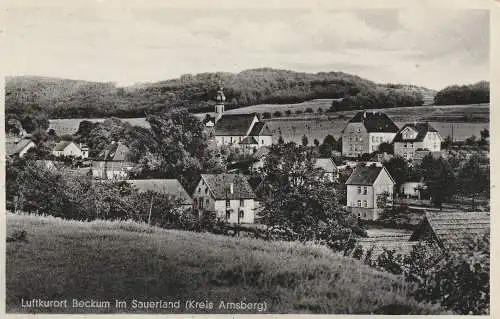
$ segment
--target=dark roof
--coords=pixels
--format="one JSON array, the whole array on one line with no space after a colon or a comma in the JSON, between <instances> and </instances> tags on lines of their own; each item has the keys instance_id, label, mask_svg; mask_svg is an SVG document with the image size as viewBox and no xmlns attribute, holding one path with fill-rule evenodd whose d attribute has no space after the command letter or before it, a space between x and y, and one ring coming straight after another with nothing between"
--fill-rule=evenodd
<instances>
[{"instance_id":1,"label":"dark roof","mask_svg":"<svg viewBox=\"0 0 500 319\"><path fill-rule=\"evenodd\" d=\"M245 136L249 130L254 118L257 115L254 113L252 114L230 114L224 115L216 122L215 127L215 135L221 136Z\"/></svg>"},{"instance_id":2,"label":"dark roof","mask_svg":"<svg viewBox=\"0 0 500 319\"><path fill-rule=\"evenodd\" d=\"M272 136L272 134L265 122L258 122L256 123L255 123L249 135L252 136Z\"/></svg>"},{"instance_id":3,"label":"dark roof","mask_svg":"<svg viewBox=\"0 0 500 319\"><path fill-rule=\"evenodd\" d=\"M102 161L104 160L109 161L125 161L127 160L127 156L129 152L129 148L127 146L120 142L114 142L110 144L99 154L95 160Z\"/></svg>"},{"instance_id":4,"label":"dark roof","mask_svg":"<svg viewBox=\"0 0 500 319\"><path fill-rule=\"evenodd\" d=\"M141 192L151 191L163 194L172 196L181 200L183 205L190 205L193 203L192 199L177 179L145 179L143 180L127 180L127 182L131 184L137 188Z\"/></svg>"},{"instance_id":5,"label":"dark roof","mask_svg":"<svg viewBox=\"0 0 500 319\"><path fill-rule=\"evenodd\" d=\"M406 124L401 128L397 134L394 139L394 142L422 142L428 132L438 132L437 130L428 123L416 122L418 123L412 123ZM408 127L409 127L417 131L417 136L413 139L403 139L402 132Z\"/></svg>"},{"instance_id":6,"label":"dark roof","mask_svg":"<svg viewBox=\"0 0 500 319\"><path fill-rule=\"evenodd\" d=\"M7 141L6 144L6 150L7 155L11 155L18 154L19 153L31 143L32 143L32 140L28 139L23 139L16 143L14 143Z\"/></svg>"},{"instance_id":7,"label":"dark roof","mask_svg":"<svg viewBox=\"0 0 500 319\"><path fill-rule=\"evenodd\" d=\"M248 136L244 138L243 139L239 144L250 144L250 145L254 144L258 144L257 140L252 136Z\"/></svg>"},{"instance_id":8,"label":"dark roof","mask_svg":"<svg viewBox=\"0 0 500 319\"><path fill-rule=\"evenodd\" d=\"M75 142L66 140L65 141L61 141L56 144L53 149L53 151L62 151L69 145ZM75 143L77 146L77 147L79 146Z\"/></svg>"},{"instance_id":9,"label":"dark roof","mask_svg":"<svg viewBox=\"0 0 500 319\"><path fill-rule=\"evenodd\" d=\"M384 132L397 133L399 129L395 124L385 113L379 112L369 112L363 111L358 113L347 123L363 123L364 127L366 128L367 132Z\"/></svg>"},{"instance_id":10,"label":"dark roof","mask_svg":"<svg viewBox=\"0 0 500 319\"><path fill-rule=\"evenodd\" d=\"M202 174L202 178L208 186L211 193L215 199L252 199L256 197L247 179L244 175L236 174ZM230 188L231 183L233 186L233 192L231 195Z\"/></svg>"},{"instance_id":11,"label":"dark roof","mask_svg":"<svg viewBox=\"0 0 500 319\"><path fill-rule=\"evenodd\" d=\"M422 238L425 230L431 230L438 242L439 246L449 249L458 250L466 248L467 239L476 239L488 233L490 229L490 217L488 212L426 212L426 215L410 238L411 241L416 241Z\"/></svg>"},{"instance_id":12,"label":"dark roof","mask_svg":"<svg viewBox=\"0 0 500 319\"><path fill-rule=\"evenodd\" d=\"M384 170L383 166L370 165L368 166L357 166L348 179L345 184L348 185L373 185L382 170Z\"/></svg>"}]
</instances>

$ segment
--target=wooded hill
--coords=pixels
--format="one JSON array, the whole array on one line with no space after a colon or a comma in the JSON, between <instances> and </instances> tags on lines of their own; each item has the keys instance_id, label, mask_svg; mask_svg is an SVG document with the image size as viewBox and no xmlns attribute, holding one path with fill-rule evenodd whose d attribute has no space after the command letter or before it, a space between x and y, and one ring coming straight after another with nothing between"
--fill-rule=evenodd
<instances>
[{"instance_id":1,"label":"wooded hill","mask_svg":"<svg viewBox=\"0 0 500 319\"><path fill-rule=\"evenodd\" d=\"M193 75L184 75L179 78L151 83L143 83L127 87L119 87L112 83L93 82L45 77L23 76L6 78L6 113L12 117L22 118L26 116L44 116L48 118L109 117L143 117L147 113L163 112L171 108L185 107L194 112L212 111L217 88L217 84L219 80L223 83L227 100L226 109L264 103L296 103L321 98L346 98L348 108L384 107L384 99L377 99L377 103L366 103L375 96L390 96L393 101L388 107L397 106L411 106L423 104L422 92L426 96L433 95L433 91L420 87L395 84L378 84L354 75L338 72L302 73L285 70L263 68L243 71L239 73L204 73Z\"/></svg>"}]
</instances>

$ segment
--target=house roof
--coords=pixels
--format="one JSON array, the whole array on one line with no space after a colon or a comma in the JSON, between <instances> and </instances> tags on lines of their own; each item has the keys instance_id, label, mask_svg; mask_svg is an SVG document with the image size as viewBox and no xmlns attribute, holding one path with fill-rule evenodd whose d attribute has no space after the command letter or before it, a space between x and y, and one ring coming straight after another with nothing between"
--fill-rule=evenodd
<instances>
[{"instance_id":1,"label":"house roof","mask_svg":"<svg viewBox=\"0 0 500 319\"><path fill-rule=\"evenodd\" d=\"M379 112L369 112L363 111L358 113L347 123L362 123L366 129L368 133L376 132L380 132L397 133L399 129L395 124L385 113Z\"/></svg>"},{"instance_id":2,"label":"house roof","mask_svg":"<svg viewBox=\"0 0 500 319\"><path fill-rule=\"evenodd\" d=\"M111 161L125 161L127 160L127 156L129 152L129 148L124 144L120 142L113 142L107 146L97 157L96 160L99 160L104 161L102 160Z\"/></svg>"},{"instance_id":3,"label":"house roof","mask_svg":"<svg viewBox=\"0 0 500 319\"><path fill-rule=\"evenodd\" d=\"M488 233L490 229L490 219L489 212L426 212L425 217L412 235L409 241L415 241L421 238L425 229L429 229L434 233L439 245L443 248L455 250L460 250L466 248L467 239L475 239Z\"/></svg>"},{"instance_id":4,"label":"house roof","mask_svg":"<svg viewBox=\"0 0 500 319\"><path fill-rule=\"evenodd\" d=\"M20 153L23 150L30 144L34 142L33 141L29 139L23 139L16 143L14 142L13 144L11 141L7 141L6 146L7 155L12 155Z\"/></svg>"},{"instance_id":5,"label":"house roof","mask_svg":"<svg viewBox=\"0 0 500 319\"><path fill-rule=\"evenodd\" d=\"M397 134L394 139L394 142L422 142L429 131L430 132L438 132L437 130L428 123L426 122L419 122L415 123L412 123L406 124L401 128ZM416 137L412 139L403 139L403 135L402 132L408 127L414 129L417 133Z\"/></svg>"},{"instance_id":6,"label":"house roof","mask_svg":"<svg viewBox=\"0 0 500 319\"><path fill-rule=\"evenodd\" d=\"M250 114L225 114L216 122L215 127L215 135L220 136L245 136L249 130L252 123L257 114L254 113Z\"/></svg>"},{"instance_id":7,"label":"house roof","mask_svg":"<svg viewBox=\"0 0 500 319\"><path fill-rule=\"evenodd\" d=\"M335 169L336 171L336 166L334 162L333 162L331 158L317 158L314 165L315 168L321 168L326 172L333 172Z\"/></svg>"},{"instance_id":8,"label":"house roof","mask_svg":"<svg viewBox=\"0 0 500 319\"><path fill-rule=\"evenodd\" d=\"M272 136L272 134L267 125L265 122L259 122L255 123L249 135L252 136Z\"/></svg>"},{"instance_id":9,"label":"house roof","mask_svg":"<svg viewBox=\"0 0 500 319\"><path fill-rule=\"evenodd\" d=\"M216 199L250 199L257 198L251 187L247 179L244 175L236 174L202 174L201 177L207 185L212 195ZM230 192L230 187L231 183L233 186L233 193Z\"/></svg>"},{"instance_id":10,"label":"house roof","mask_svg":"<svg viewBox=\"0 0 500 319\"><path fill-rule=\"evenodd\" d=\"M251 145L254 144L258 144L257 140L252 136L248 136L244 138L243 139L239 144L247 144Z\"/></svg>"},{"instance_id":11,"label":"house roof","mask_svg":"<svg viewBox=\"0 0 500 319\"><path fill-rule=\"evenodd\" d=\"M158 193L172 196L181 199L183 205L190 205L193 203L192 199L177 179L145 179L143 180L127 180L127 182L131 184L135 187L141 192L153 191Z\"/></svg>"},{"instance_id":12,"label":"house roof","mask_svg":"<svg viewBox=\"0 0 500 319\"><path fill-rule=\"evenodd\" d=\"M345 184L348 185L373 185L376 180L382 171L385 170L391 179L392 181L392 178L388 172L387 172L383 166L377 165L368 165L366 166L357 166L352 173L348 179Z\"/></svg>"},{"instance_id":13,"label":"house roof","mask_svg":"<svg viewBox=\"0 0 500 319\"><path fill-rule=\"evenodd\" d=\"M63 151L66 147L72 143L74 143L78 148L78 145L72 141L64 140L59 142L54 146L52 150L55 151Z\"/></svg>"}]
</instances>

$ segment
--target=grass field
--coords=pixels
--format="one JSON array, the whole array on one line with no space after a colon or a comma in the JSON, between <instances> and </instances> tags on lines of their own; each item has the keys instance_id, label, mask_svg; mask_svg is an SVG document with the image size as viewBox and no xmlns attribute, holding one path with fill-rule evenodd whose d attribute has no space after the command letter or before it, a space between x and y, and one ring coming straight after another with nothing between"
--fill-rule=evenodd
<instances>
[{"instance_id":1,"label":"grass field","mask_svg":"<svg viewBox=\"0 0 500 319\"><path fill-rule=\"evenodd\" d=\"M174 312L195 312L230 313L235 311L218 309L219 301L234 302L266 302L268 313L410 313L421 314L442 313L437 306L417 303L407 296L408 287L403 287L399 277L373 270L353 259L346 258L320 246L285 242L267 242L251 239L238 239L216 235L159 229L129 222L87 222L65 221L51 217L7 214L7 236L22 229L27 232L26 241L12 241L7 243L6 269L6 312L34 312L21 306L21 299L27 300L32 298L66 300L67 299L111 301L111 308L39 308L37 312L63 312L67 313L100 312L149 312L143 309L130 309L131 300L181 300L181 306L188 300L215 302L214 310L186 310L182 307ZM129 309L113 308L115 299L128 301ZM150 312L172 312L168 309L149 309Z\"/></svg>"}]
</instances>

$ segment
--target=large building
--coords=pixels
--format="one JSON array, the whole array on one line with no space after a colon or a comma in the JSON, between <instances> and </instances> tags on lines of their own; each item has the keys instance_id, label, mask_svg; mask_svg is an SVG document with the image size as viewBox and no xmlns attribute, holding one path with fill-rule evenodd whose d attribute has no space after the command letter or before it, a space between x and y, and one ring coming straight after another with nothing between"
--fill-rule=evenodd
<instances>
[{"instance_id":1,"label":"large building","mask_svg":"<svg viewBox=\"0 0 500 319\"><path fill-rule=\"evenodd\" d=\"M267 126L265 122L260 121L256 113L246 114L224 114L224 108L225 98L222 87L217 92L215 111L215 115L214 134L216 142L218 146L228 146L240 149L247 153L253 153L261 147L272 145L272 134Z\"/></svg>"},{"instance_id":2,"label":"large building","mask_svg":"<svg viewBox=\"0 0 500 319\"><path fill-rule=\"evenodd\" d=\"M215 213L217 219L230 223L254 223L255 219L256 201L256 196L246 177L239 174L224 174L202 174L200 180L193 193L194 208L201 214L206 211Z\"/></svg>"},{"instance_id":3,"label":"large building","mask_svg":"<svg viewBox=\"0 0 500 319\"><path fill-rule=\"evenodd\" d=\"M71 156L86 159L89 155L89 148L85 144L77 143L68 140L64 140L59 142L54 146L52 150L52 154L56 157L65 156Z\"/></svg>"},{"instance_id":4,"label":"large building","mask_svg":"<svg viewBox=\"0 0 500 319\"><path fill-rule=\"evenodd\" d=\"M384 209L382 204L385 196L385 204L391 203L393 198L395 182L383 165L374 163L370 165L361 165L356 167L346 182L347 194L347 207L358 217L367 220L377 220Z\"/></svg>"},{"instance_id":5,"label":"large building","mask_svg":"<svg viewBox=\"0 0 500 319\"><path fill-rule=\"evenodd\" d=\"M358 112L346 125L342 132L342 155L351 158L360 156L366 153L370 154L378 150L380 144L385 143L392 143L393 139L398 132L398 128L395 124L385 113L379 112Z\"/></svg>"},{"instance_id":6,"label":"large building","mask_svg":"<svg viewBox=\"0 0 500 319\"><path fill-rule=\"evenodd\" d=\"M414 160L416 150L426 150L430 152L439 152L441 149L441 143L442 139L437 130L428 123L414 122L416 123L405 124L396 135L394 139L394 154L401 156L408 160Z\"/></svg>"}]
</instances>

